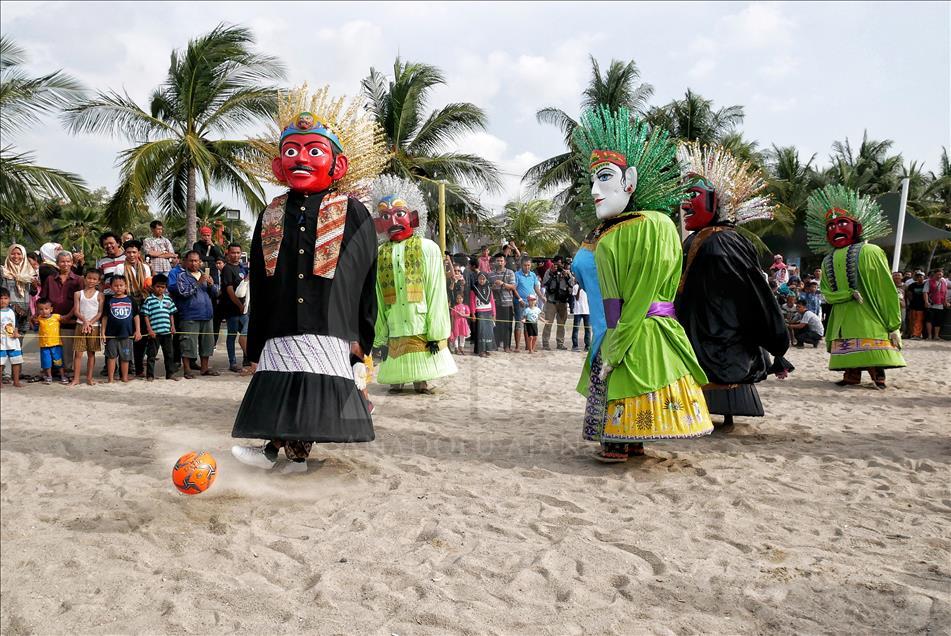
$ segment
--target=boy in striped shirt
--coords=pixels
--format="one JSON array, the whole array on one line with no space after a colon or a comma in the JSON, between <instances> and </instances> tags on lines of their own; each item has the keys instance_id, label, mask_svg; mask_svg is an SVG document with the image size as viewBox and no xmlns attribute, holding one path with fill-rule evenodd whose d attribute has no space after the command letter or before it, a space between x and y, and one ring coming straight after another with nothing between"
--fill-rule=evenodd
<instances>
[{"instance_id":1,"label":"boy in striped shirt","mask_svg":"<svg viewBox=\"0 0 951 636\"><path fill-rule=\"evenodd\" d=\"M160 346L162 351L167 379L178 381L180 378L174 376L175 369L175 361L173 355L173 341L175 333L174 316L176 309L174 302L166 293L168 282L167 276L163 274L156 274L152 279L152 293L147 297L142 306L141 313L144 318L146 329L149 339L147 345L147 381L154 381L155 361Z\"/></svg>"}]
</instances>

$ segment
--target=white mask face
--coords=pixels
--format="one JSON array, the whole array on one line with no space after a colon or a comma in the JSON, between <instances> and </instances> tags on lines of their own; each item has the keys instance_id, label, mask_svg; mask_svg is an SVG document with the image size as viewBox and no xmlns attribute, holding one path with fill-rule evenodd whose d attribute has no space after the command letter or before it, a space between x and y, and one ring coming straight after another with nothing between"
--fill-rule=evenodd
<instances>
[{"instance_id":1,"label":"white mask face","mask_svg":"<svg viewBox=\"0 0 951 636\"><path fill-rule=\"evenodd\" d=\"M636 168L630 167L625 170L614 164L606 163L599 166L591 175L592 182L591 193L594 199L596 215L601 220L609 219L618 215L624 211L630 200L636 186L637 176Z\"/></svg>"}]
</instances>

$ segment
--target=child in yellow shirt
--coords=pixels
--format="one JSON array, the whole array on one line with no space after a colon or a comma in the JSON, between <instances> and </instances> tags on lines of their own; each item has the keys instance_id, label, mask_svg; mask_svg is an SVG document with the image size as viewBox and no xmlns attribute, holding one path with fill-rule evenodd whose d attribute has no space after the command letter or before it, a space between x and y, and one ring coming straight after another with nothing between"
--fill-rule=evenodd
<instances>
[{"instance_id":1,"label":"child in yellow shirt","mask_svg":"<svg viewBox=\"0 0 951 636\"><path fill-rule=\"evenodd\" d=\"M39 340L41 363L44 384L52 384L52 368L57 368L59 372L60 383L65 385L69 382L65 374L63 362L63 344L60 332L61 315L53 313L51 300L42 298L37 301L38 316L34 317L34 322L39 325Z\"/></svg>"}]
</instances>

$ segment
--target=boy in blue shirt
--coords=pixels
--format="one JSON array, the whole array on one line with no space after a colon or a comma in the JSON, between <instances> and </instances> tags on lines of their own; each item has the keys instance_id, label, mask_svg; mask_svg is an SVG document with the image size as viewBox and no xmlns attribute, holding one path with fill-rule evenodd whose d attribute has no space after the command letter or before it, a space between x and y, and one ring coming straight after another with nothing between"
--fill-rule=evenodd
<instances>
[{"instance_id":1,"label":"boy in blue shirt","mask_svg":"<svg viewBox=\"0 0 951 636\"><path fill-rule=\"evenodd\" d=\"M102 318L102 331L106 340L105 353L107 364L108 382L113 384L117 358L120 362L121 382L128 382L128 368L132 355L132 342L141 340L138 306L134 299L127 295L127 283L124 275L114 275L111 284L112 295L105 299Z\"/></svg>"}]
</instances>

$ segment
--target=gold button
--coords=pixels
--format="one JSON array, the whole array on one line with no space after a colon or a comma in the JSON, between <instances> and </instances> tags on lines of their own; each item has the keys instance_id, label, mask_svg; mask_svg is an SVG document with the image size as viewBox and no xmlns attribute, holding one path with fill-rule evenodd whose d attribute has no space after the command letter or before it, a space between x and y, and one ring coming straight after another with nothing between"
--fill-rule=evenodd
<instances>
[{"instance_id":1,"label":"gold button","mask_svg":"<svg viewBox=\"0 0 951 636\"><path fill-rule=\"evenodd\" d=\"M299 273L298 276L299 279L303 279L304 277L305 276L301 273Z\"/></svg>"},{"instance_id":2,"label":"gold button","mask_svg":"<svg viewBox=\"0 0 951 636\"><path fill-rule=\"evenodd\" d=\"M299 304L303 304L304 300L303 298L298 298L298 300Z\"/></svg>"},{"instance_id":3,"label":"gold button","mask_svg":"<svg viewBox=\"0 0 951 636\"><path fill-rule=\"evenodd\" d=\"M299 254L303 255L304 254L304 250L303 249L299 249Z\"/></svg>"}]
</instances>

